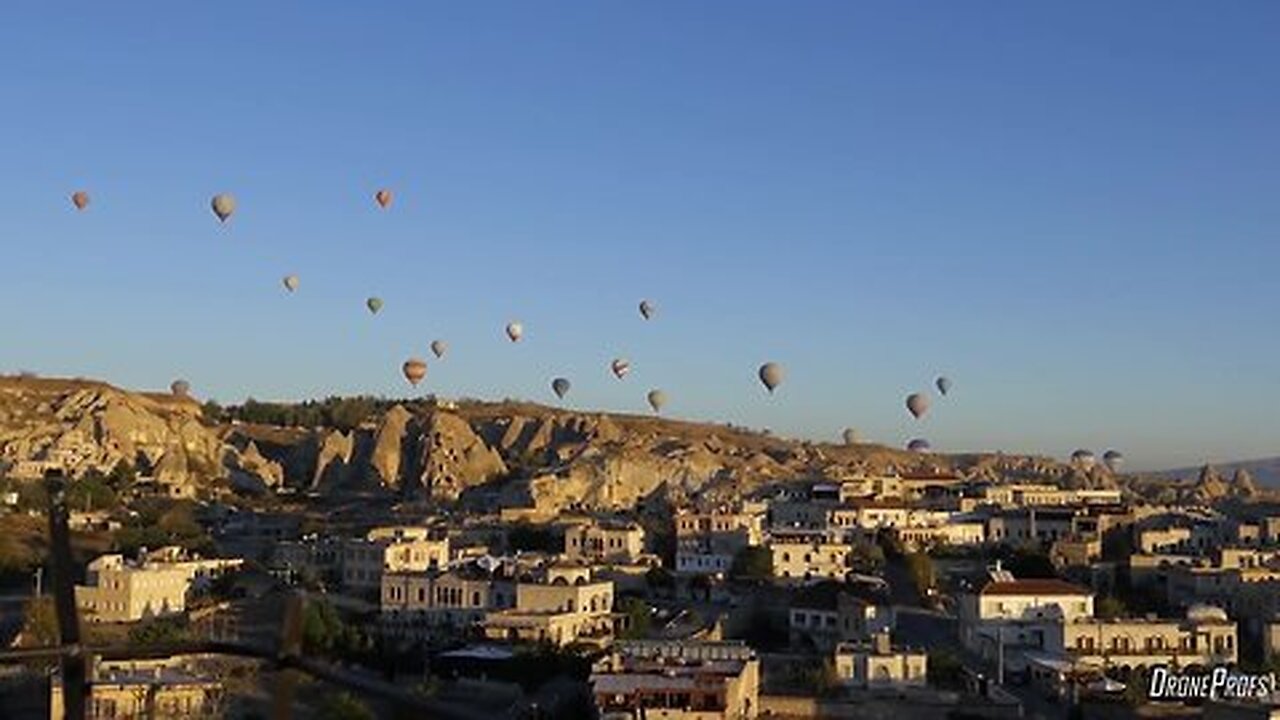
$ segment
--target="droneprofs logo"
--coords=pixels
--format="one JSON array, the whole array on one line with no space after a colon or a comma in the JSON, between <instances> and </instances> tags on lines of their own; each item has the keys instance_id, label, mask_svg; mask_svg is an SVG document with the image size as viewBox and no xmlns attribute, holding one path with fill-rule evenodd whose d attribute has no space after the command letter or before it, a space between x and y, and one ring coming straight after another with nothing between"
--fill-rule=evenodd
<instances>
[{"instance_id":1,"label":"droneprofs logo","mask_svg":"<svg viewBox=\"0 0 1280 720\"><path fill-rule=\"evenodd\" d=\"M1148 694L1151 700L1260 700L1270 697L1277 689L1277 680L1274 674L1259 674L1235 672L1225 667L1216 667L1211 672L1198 674L1183 673L1161 666L1153 669Z\"/></svg>"}]
</instances>

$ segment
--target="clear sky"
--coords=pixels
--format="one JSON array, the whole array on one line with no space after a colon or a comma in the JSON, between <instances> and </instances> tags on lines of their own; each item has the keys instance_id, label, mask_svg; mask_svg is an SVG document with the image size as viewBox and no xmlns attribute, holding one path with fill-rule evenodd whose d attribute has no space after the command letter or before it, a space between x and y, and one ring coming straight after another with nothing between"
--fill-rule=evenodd
<instances>
[{"instance_id":1,"label":"clear sky","mask_svg":"<svg viewBox=\"0 0 1280 720\"><path fill-rule=\"evenodd\" d=\"M252 2L13 3L0 22L0 368L103 378L130 388L160 388L182 375L200 396L228 401L407 391L398 366L411 353L431 359L426 391L551 401L550 378L570 377L569 406L642 412L648 388L667 389L670 415L768 427L779 433L834 439L845 425L892 445L923 435L941 450L998 449L1065 455L1077 447L1123 449L1135 469L1280 454L1280 89L1280 4L1272 2L684 2ZM910 420L902 400L945 372L956 386L922 423ZM754 377L766 359L786 365L788 381L770 398ZM241 208L225 227L211 216L209 196L232 191ZM616 354L632 359L633 373L620 383L606 369ZM519 346L504 341L503 324L518 317L528 334ZM382 185L397 193L392 209L379 212L371 196ZM432 361L426 345L439 336L452 344L446 361ZM647 296L661 309L654 322L641 322L635 304ZM83 187L92 206L76 214L67 195ZM375 293L387 306L374 318L362 306ZM288 272L302 277L292 297L279 284Z\"/></svg>"}]
</instances>

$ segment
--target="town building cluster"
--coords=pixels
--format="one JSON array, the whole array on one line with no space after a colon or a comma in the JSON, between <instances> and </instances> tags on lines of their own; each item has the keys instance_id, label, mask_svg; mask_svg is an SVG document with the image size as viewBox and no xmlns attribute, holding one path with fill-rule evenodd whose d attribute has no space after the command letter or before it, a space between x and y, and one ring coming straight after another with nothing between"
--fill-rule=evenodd
<instances>
[{"instance_id":1,"label":"town building cluster","mask_svg":"<svg viewBox=\"0 0 1280 720\"><path fill-rule=\"evenodd\" d=\"M694 498L662 512L569 513L541 524L485 513L437 515L358 527L349 532L308 532L288 514L228 513L213 524L220 547L237 549L237 557L209 560L169 547L127 558L113 553L93 559L75 596L86 621L130 624L184 613L219 578L252 564L278 582L358 609L386 647L417 648L474 666L509 660L519 647L595 652L589 679L593 700L604 718L750 718L797 712L795 695L893 700L929 708L964 695L995 703L1023 692L1073 702L1083 693L1115 693L1156 668L1239 667L1250 656L1266 661L1280 654L1280 514L1245 516L1197 506L1159 506L1125 497L1117 490L971 481L945 473L905 473L779 484L727 503ZM217 683L176 668L100 665L95 676L95 701L124 709L138 684L193 714L220 701ZM939 663L959 666L958 677L945 678Z\"/></svg>"}]
</instances>

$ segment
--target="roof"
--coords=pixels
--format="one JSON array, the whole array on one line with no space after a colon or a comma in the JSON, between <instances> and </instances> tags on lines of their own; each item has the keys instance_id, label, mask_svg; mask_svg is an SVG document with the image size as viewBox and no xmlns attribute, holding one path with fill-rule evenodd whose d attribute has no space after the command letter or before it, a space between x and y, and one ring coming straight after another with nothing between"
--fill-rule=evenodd
<instances>
[{"instance_id":1,"label":"roof","mask_svg":"<svg viewBox=\"0 0 1280 720\"><path fill-rule=\"evenodd\" d=\"M793 609L815 610L833 612L837 611L839 606L839 598L842 594L867 604L877 604L873 594L864 587L846 583L840 583L829 580L823 580L808 586L802 587L793 594L789 607Z\"/></svg>"},{"instance_id":2,"label":"roof","mask_svg":"<svg viewBox=\"0 0 1280 720\"><path fill-rule=\"evenodd\" d=\"M1015 579L1006 581L992 581L983 587L980 594L985 595L1030 595L1035 596L1058 595L1074 595L1091 596L1092 592L1081 586L1058 579Z\"/></svg>"},{"instance_id":3,"label":"roof","mask_svg":"<svg viewBox=\"0 0 1280 720\"><path fill-rule=\"evenodd\" d=\"M498 661L507 660L514 657L514 653L509 649L501 647L484 645L478 645L441 653L439 657L453 659L464 659Z\"/></svg>"}]
</instances>

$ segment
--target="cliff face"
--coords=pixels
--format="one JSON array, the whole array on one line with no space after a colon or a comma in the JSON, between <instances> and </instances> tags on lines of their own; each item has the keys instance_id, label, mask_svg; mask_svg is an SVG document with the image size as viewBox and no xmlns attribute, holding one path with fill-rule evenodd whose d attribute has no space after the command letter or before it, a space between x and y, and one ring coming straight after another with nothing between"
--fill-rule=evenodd
<instances>
[{"instance_id":1,"label":"cliff face","mask_svg":"<svg viewBox=\"0 0 1280 720\"><path fill-rule=\"evenodd\" d=\"M485 442L464 419L450 412L436 411L428 415L420 441L421 453L417 465L423 469L417 479L417 489L436 499L456 499L465 489L483 484L507 474L508 468L498 451Z\"/></svg>"},{"instance_id":2,"label":"cliff face","mask_svg":"<svg viewBox=\"0 0 1280 720\"><path fill-rule=\"evenodd\" d=\"M136 466L141 474L167 485L190 488L225 476L224 455L225 447L217 432L201 424L199 405L184 399L126 392L99 382L0 377L0 456L10 476L20 480L41 478L46 471L60 471L76 476L92 471L108 473L121 461Z\"/></svg>"},{"instance_id":3,"label":"cliff face","mask_svg":"<svg viewBox=\"0 0 1280 720\"><path fill-rule=\"evenodd\" d=\"M626 509L650 497L732 499L772 483L842 477L861 472L953 472L969 478L999 482L1044 482L1073 487L1123 487L1149 492L1132 479L1115 478L1101 466L1085 473L1049 458L1000 454L947 455L910 453L873 444L837 445L790 440L731 426L677 421L654 417L568 412L531 404L470 402L446 409L421 403L392 405L351 429L282 427L235 423L213 429L200 422L200 408L191 400L126 392L101 383L0 378L0 455L11 476L39 477L43 468L57 466L80 472L92 467L107 472L120 460L135 462L161 482L195 488L229 477L236 486L265 490L290 487L325 493L377 491L443 500L480 498L488 507L517 506L553 513L567 508ZM1258 492L1246 473L1228 482L1209 472L1190 492L1208 501L1222 497L1250 497Z\"/></svg>"}]
</instances>

